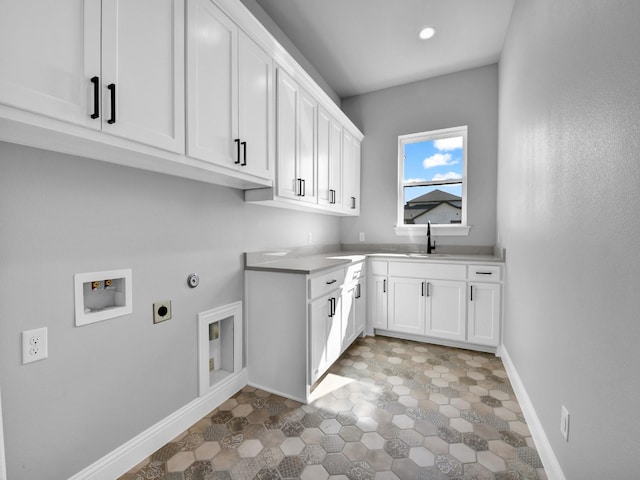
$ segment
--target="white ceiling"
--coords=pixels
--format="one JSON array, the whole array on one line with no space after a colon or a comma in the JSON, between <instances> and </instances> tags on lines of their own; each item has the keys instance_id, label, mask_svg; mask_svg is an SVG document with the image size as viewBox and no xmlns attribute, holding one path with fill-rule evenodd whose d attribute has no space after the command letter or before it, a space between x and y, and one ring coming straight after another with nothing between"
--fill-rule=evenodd
<instances>
[{"instance_id":1,"label":"white ceiling","mask_svg":"<svg viewBox=\"0 0 640 480\"><path fill-rule=\"evenodd\" d=\"M514 0L256 0L259 4L341 98L347 97L445 74L495 63L499 59L510 18ZM417 33L425 26L434 26L437 30L436 37L426 41L418 40Z\"/></svg>"}]
</instances>

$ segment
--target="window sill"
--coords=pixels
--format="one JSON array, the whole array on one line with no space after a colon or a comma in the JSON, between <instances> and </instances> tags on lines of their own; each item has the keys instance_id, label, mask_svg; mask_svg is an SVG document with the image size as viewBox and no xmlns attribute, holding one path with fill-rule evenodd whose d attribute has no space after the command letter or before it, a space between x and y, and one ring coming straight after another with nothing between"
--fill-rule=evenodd
<instances>
[{"instance_id":1,"label":"window sill","mask_svg":"<svg viewBox=\"0 0 640 480\"><path fill-rule=\"evenodd\" d=\"M471 228L469 225L435 225L431 224L431 234L434 236L468 236ZM396 236L425 236L427 231L427 225L403 225L401 226L395 226L394 228Z\"/></svg>"}]
</instances>

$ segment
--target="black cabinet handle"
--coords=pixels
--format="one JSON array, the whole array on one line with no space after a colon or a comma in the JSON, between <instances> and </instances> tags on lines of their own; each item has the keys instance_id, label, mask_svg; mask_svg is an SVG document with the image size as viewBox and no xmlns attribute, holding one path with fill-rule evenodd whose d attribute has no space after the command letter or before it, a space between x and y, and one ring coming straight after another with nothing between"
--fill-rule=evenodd
<instances>
[{"instance_id":1,"label":"black cabinet handle","mask_svg":"<svg viewBox=\"0 0 640 480\"><path fill-rule=\"evenodd\" d=\"M241 146L240 143L240 139L235 139L234 142L236 143L237 149L237 158L234 164L240 164L240 150Z\"/></svg>"},{"instance_id":2,"label":"black cabinet handle","mask_svg":"<svg viewBox=\"0 0 640 480\"><path fill-rule=\"evenodd\" d=\"M333 297L332 297L328 299L330 305L329 306L330 311L328 316L331 318L335 316L336 303L336 299Z\"/></svg>"},{"instance_id":3,"label":"black cabinet handle","mask_svg":"<svg viewBox=\"0 0 640 480\"><path fill-rule=\"evenodd\" d=\"M470 301L473 301L473 285L471 285L470 288Z\"/></svg>"},{"instance_id":4,"label":"black cabinet handle","mask_svg":"<svg viewBox=\"0 0 640 480\"><path fill-rule=\"evenodd\" d=\"M333 189L331 189L330 192L330 204L335 204L336 202L336 191Z\"/></svg>"},{"instance_id":5,"label":"black cabinet handle","mask_svg":"<svg viewBox=\"0 0 640 480\"><path fill-rule=\"evenodd\" d=\"M247 142L245 141L246 142L241 142L241 144L243 148L243 161L241 164L241 166L246 166L247 164L247 147L246 149Z\"/></svg>"},{"instance_id":6,"label":"black cabinet handle","mask_svg":"<svg viewBox=\"0 0 640 480\"><path fill-rule=\"evenodd\" d=\"M384 279L383 282L383 293L386 293L386 279Z\"/></svg>"},{"instance_id":7,"label":"black cabinet handle","mask_svg":"<svg viewBox=\"0 0 640 480\"><path fill-rule=\"evenodd\" d=\"M357 284L356 296L354 297L357 299L361 298L361 284Z\"/></svg>"},{"instance_id":8,"label":"black cabinet handle","mask_svg":"<svg viewBox=\"0 0 640 480\"><path fill-rule=\"evenodd\" d=\"M479 271L474 272L478 275L492 275L492 272L487 272Z\"/></svg>"},{"instance_id":9,"label":"black cabinet handle","mask_svg":"<svg viewBox=\"0 0 640 480\"><path fill-rule=\"evenodd\" d=\"M94 111L92 115L91 116L92 119L96 119L99 118L99 100L100 94L99 81L99 77L95 76L90 79L90 80L93 84L94 88Z\"/></svg>"},{"instance_id":10,"label":"black cabinet handle","mask_svg":"<svg viewBox=\"0 0 640 480\"><path fill-rule=\"evenodd\" d=\"M425 297L425 282L422 282L421 287L421 296Z\"/></svg>"},{"instance_id":11,"label":"black cabinet handle","mask_svg":"<svg viewBox=\"0 0 640 480\"><path fill-rule=\"evenodd\" d=\"M355 209L356 207L356 199L355 197L351 197L351 209Z\"/></svg>"},{"instance_id":12,"label":"black cabinet handle","mask_svg":"<svg viewBox=\"0 0 640 480\"><path fill-rule=\"evenodd\" d=\"M336 283L337 281L336 279L332 279L332 280L326 282L327 285L330 285Z\"/></svg>"},{"instance_id":13,"label":"black cabinet handle","mask_svg":"<svg viewBox=\"0 0 640 480\"><path fill-rule=\"evenodd\" d=\"M430 295L430 282L427 282L426 285L426 296L429 297Z\"/></svg>"},{"instance_id":14,"label":"black cabinet handle","mask_svg":"<svg viewBox=\"0 0 640 480\"><path fill-rule=\"evenodd\" d=\"M111 118L106 122L109 124L114 124L116 121L116 85L112 83L107 86L107 87L110 91L111 95L110 94L111 106Z\"/></svg>"},{"instance_id":15,"label":"black cabinet handle","mask_svg":"<svg viewBox=\"0 0 640 480\"><path fill-rule=\"evenodd\" d=\"M305 196L306 192L306 187L305 180L301 178L299 178L297 179L298 185L298 191L297 196Z\"/></svg>"}]
</instances>

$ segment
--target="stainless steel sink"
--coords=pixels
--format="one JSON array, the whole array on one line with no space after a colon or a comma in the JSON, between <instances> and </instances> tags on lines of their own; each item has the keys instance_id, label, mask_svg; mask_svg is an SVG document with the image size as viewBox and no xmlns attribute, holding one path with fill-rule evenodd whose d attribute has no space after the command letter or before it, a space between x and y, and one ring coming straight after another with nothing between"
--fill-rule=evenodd
<instances>
[{"instance_id":1,"label":"stainless steel sink","mask_svg":"<svg viewBox=\"0 0 640 480\"><path fill-rule=\"evenodd\" d=\"M408 257L423 258L440 258L447 257L450 255L446 254L438 254L430 253L432 254L422 253L408 253L404 255Z\"/></svg>"}]
</instances>

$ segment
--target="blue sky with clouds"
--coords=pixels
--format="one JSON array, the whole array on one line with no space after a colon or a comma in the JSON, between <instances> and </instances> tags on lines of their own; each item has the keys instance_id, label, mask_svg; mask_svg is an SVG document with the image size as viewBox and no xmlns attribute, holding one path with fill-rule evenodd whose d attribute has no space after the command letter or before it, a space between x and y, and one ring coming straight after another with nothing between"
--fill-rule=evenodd
<instances>
[{"instance_id":1,"label":"blue sky with clouds","mask_svg":"<svg viewBox=\"0 0 640 480\"><path fill-rule=\"evenodd\" d=\"M462 136L449 138L418 142L405 144L404 182L421 181L433 181L453 179L461 179L463 171L462 152ZM405 201L417 197L435 189L439 189L456 195L461 196L461 185L444 185L432 187L414 187L405 189Z\"/></svg>"}]
</instances>

